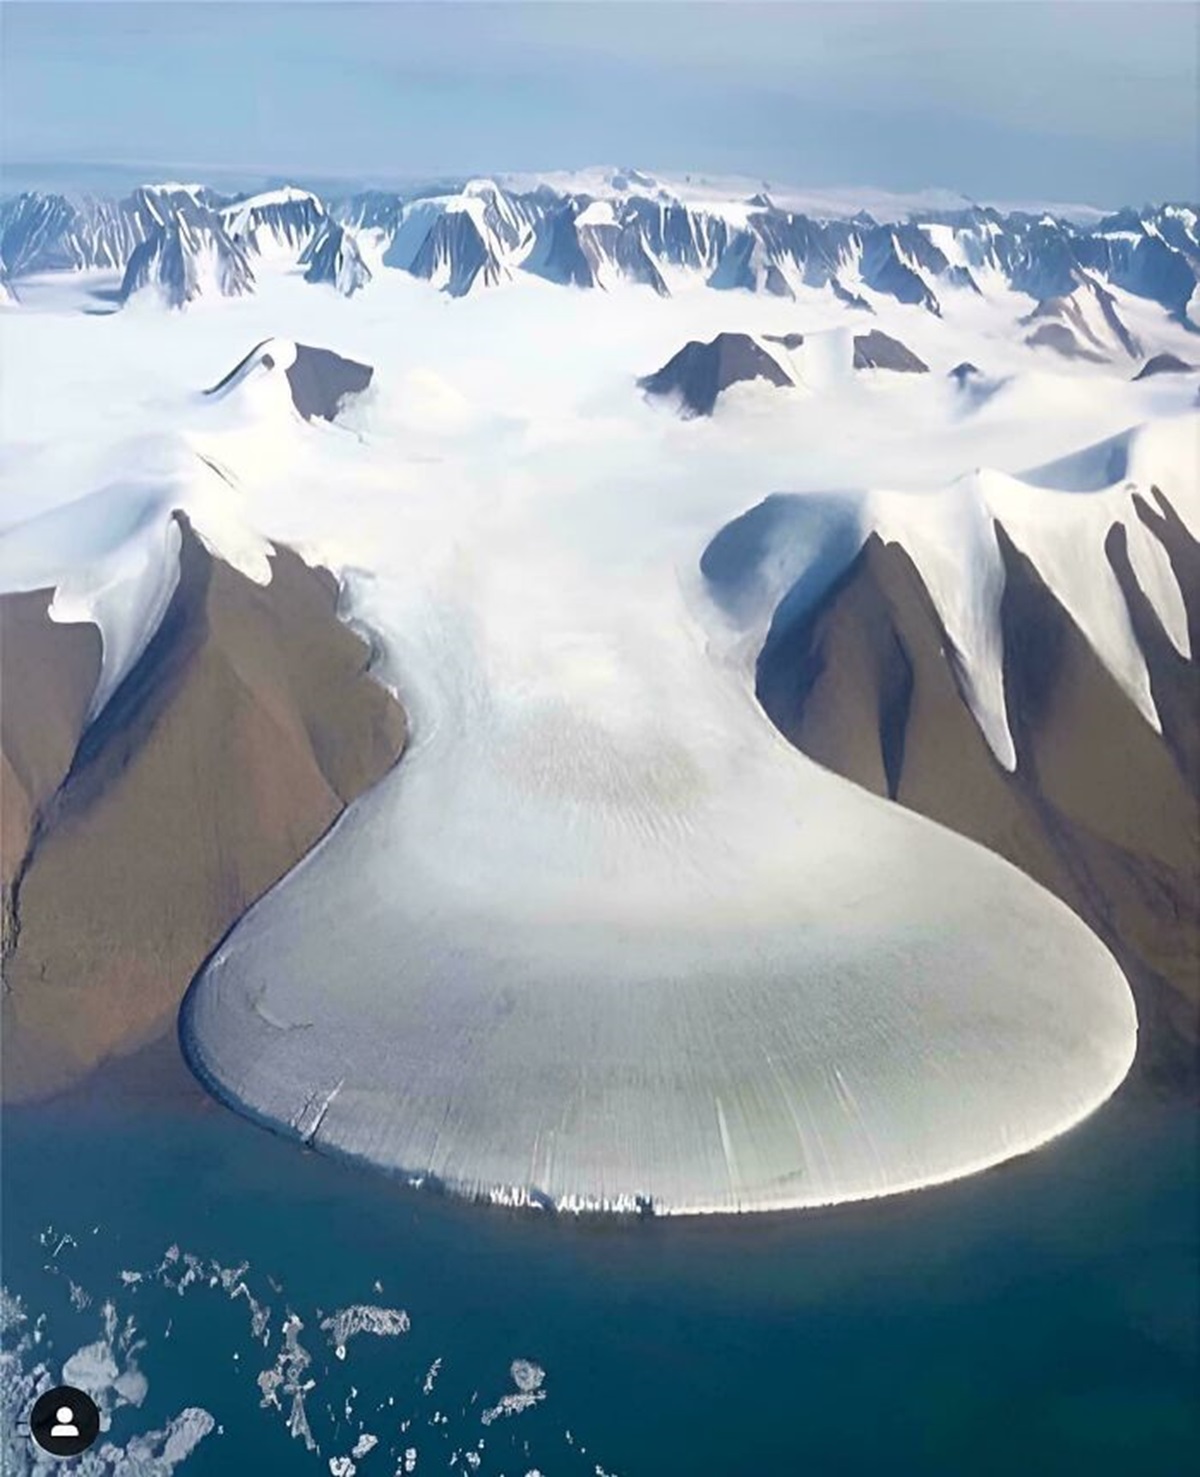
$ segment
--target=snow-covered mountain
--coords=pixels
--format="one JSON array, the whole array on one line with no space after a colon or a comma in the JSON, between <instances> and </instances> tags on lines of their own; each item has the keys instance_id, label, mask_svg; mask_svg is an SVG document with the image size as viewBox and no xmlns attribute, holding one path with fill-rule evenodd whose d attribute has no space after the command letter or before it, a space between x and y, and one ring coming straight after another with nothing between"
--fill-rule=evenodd
<instances>
[{"instance_id":1,"label":"snow-covered mountain","mask_svg":"<svg viewBox=\"0 0 1200 1477\"><path fill-rule=\"evenodd\" d=\"M968 204L952 209L915 209L904 219L804 211L796 193L757 187L743 195L694 183L665 182L628 169L557 177L470 180L451 191L406 195L376 190L328 200L294 185L233 199L194 185L152 185L122 200L80 200L29 193L0 202L0 256L11 279L42 272L100 268L125 271L137 247L181 217L190 225L181 252L208 250L213 239L228 238L256 268L309 266L316 241L343 263L325 262L310 281L340 280L343 292L363 286L370 268L403 269L454 297L501 285L523 271L560 284L603 290L621 283L642 284L662 296L693 284L793 298L803 289L824 289L841 302L862 308L893 300L940 316L948 296L1012 290L1046 307L1039 342L1080 354L1130 354L1125 333L1111 324L1095 343L1072 312L1108 317L1096 292L1117 290L1158 304L1184 323L1200 277L1200 211L1183 203L1125 210L1084 221L1062 214L1008 211ZM354 230L362 267L329 228L330 219ZM233 272L241 288L253 287L243 272Z\"/></svg>"},{"instance_id":2,"label":"snow-covered mountain","mask_svg":"<svg viewBox=\"0 0 1200 1477\"><path fill-rule=\"evenodd\" d=\"M325 219L301 252L299 262L305 269L305 281L317 283L328 283L345 296L351 296L369 282L372 274L364 261L351 231L346 227L330 219Z\"/></svg>"},{"instance_id":3,"label":"snow-covered mountain","mask_svg":"<svg viewBox=\"0 0 1200 1477\"><path fill-rule=\"evenodd\" d=\"M229 237L259 256L281 256L296 259L309 245L328 219L321 199L311 192L289 186L248 197L220 210L222 220Z\"/></svg>"},{"instance_id":4,"label":"snow-covered mountain","mask_svg":"<svg viewBox=\"0 0 1200 1477\"><path fill-rule=\"evenodd\" d=\"M121 200L86 198L74 200L60 194L25 193L0 201L0 258L11 278L45 272L88 269L124 270L133 251L175 211L182 210L197 218L214 210L221 198L202 186L166 183L143 186Z\"/></svg>"},{"instance_id":5,"label":"snow-covered mountain","mask_svg":"<svg viewBox=\"0 0 1200 1477\"><path fill-rule=\"evenodd\" d=\"M203 296L237 297L253 291L255 278L246 246L229 235L219 215L189 200L151 204L156 223L130 255L121 286L122 302L145 290L156 290L168 306L181 308Z\"/></svg>"},{"instance_id":6,"label":"snow-covered mountain","mask_svg":"<svg viewBox=\"0 0 1200 1477\"><path fill-rule=\"evenodd\" d=\"M360 197L346 205L342 215L352 223L378 230L384 266L406 270L454 296L463 296L477 286L496 286L510 278L533 246L535 213L490 180L474 180L455 195L421 198L408 203L397 201L391 211L382 210L377 196Z\"/></svg>"}]
</instances>

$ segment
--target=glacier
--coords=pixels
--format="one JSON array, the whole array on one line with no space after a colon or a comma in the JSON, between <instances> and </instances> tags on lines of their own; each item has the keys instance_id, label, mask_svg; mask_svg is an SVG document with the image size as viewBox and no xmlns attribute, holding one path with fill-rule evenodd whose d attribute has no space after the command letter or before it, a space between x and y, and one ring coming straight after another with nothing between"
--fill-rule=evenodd
<instances>
[{"instance_id":1,"label":"glacier","mask_svg":"<svg viewBox=\"0 0 1200 1477\"><path fill-rule=\"evenodd\" d=\"M933 566L960 504L1029 511L1019 536L1050 571L1076 530L1088 549L1124 490L1080 471L1079 449L1123 437L1130 478L1178 473L1175 430L1155 452L1157 422L1194 427L1194 382L1168 375L1137 384L1088 362L1051 368L1015 334L1012 296L949 289L943 317L880 297L871 316L816 291L793 302L707 291L575 293L528 275L502 292L448 301L405 273L381 272L352 300L282 277L209 313L16 311L2 321L15 449L0 467L7 506L43 516L0 535L0 584L67 575L52 512L173 437L155 509L197 506L200 536L269 579L265 539L285 542L339 572L347 614L376 634L380 677L399 692L413 724L407 756L220 945L188 993L179 1028L192 1067L218 1096L283 1132L409 1178L501 1203L672 1213L772 1210L875 1197L959 1177L1038 1146L1097 1108L1128 1072L1138 1028L1128 985L1106 949L1069 910L993 854L826 772L785 743L753 699L756 628L714 602L699 562L714 533L773 491L874 520ZM636 375L732 324L751 333L803 332L810 375L794 388L735 385L711 421L683 422L642 403ZM373 367L370 385L328 422L299 417L281 364L249 374L219 397L202 394L285 324L293 338ZM820 335L844 341L848 323L894 332L935 371L913 377L826 373ZM1142 680L1111 614L1108 588L1070 588L1068 595L1132 687ZM107 602L75 615L141 634L145 598L117 560ZM1121 305L1144 341L1183 350L1187 332L1154 303L1126 300ZM982 365L995 392L968 407L946 371L965 358ZM1174 628L1179 607L1161 560L1143 549L1139 571ZM1052 515L1042 516L1030 467L1043 467Z\"/></svg>"}]
</instances>

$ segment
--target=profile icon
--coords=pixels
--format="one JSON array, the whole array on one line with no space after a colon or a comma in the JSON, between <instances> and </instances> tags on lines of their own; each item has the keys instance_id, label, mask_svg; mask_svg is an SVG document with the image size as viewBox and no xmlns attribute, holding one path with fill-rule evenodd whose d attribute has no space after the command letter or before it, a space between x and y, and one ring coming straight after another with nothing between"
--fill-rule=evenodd
<instances>
[{"instance_id":1,"label":"profile icon","mask_svg":"<svg viewBox=\"0 0 1200 1477\"><path fill-rule=\"evenodd\" d=\"M62 1437L77 1438L80 1434L79 1429L74 1423L74 1413L72 1407L67 1404L58 1408L56 1412L56 1424L51 1428L50 1435L57 1438Z\"/></svg>"},{"instance_id":2,"label":"profile icon","mask_svg":"<svg viewBox=\"0 0 1200 1477\"><path fill-rule=\"evenodd\" d=\"M83 1391L69 1386L60 1386L44 1392L38 1399L30 1413L29 1426L31 1437L43 1451L56 1456L75 1456L85 1451L96 1441L100 1428L100 1412L92 1398Z\"/></svg>"}]
</instances>

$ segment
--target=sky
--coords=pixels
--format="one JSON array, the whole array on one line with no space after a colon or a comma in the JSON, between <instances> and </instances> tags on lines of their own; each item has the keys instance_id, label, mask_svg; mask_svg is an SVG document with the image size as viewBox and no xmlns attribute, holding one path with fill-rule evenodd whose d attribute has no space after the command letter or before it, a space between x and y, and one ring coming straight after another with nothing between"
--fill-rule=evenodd
<instances>
[{"instance_id":1,"label":"sky","mask_svg":"<svg viewBox=\"0 0 1200 1477\"><path fill-rule=\"evenodd\" d=\"M0 162L6 189L35 182L83 186L114 164L134 178L154 173L222 180L294 177L313 184L339 180L385 184L437 177L620 164L657 171L737 174L795 186L867 185L901 191L943 186L979 199L1081 201L1102 205L1200 197L1200 8L1186 0L939 0L863 0L859 3L570 3L432 3L233 3L229 0L57 3L52 0L7 0L0 8Z\"/></svg>"}]
</instances>

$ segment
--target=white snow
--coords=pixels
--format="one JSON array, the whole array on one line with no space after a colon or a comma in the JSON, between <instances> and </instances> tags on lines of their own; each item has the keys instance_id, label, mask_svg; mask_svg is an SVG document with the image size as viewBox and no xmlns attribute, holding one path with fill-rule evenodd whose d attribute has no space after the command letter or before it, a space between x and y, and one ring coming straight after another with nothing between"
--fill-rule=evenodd
<instances>
[{"instance_id":1,"label":"white snow","mask_svg":"<svg viewBox=\"0 0 1200 1477\"><path fill-rule=\"evenodd\" d=\"M485 214L488 202L478 195L464 194L447 198L442 205L446 214L464 213L469 216L482 237L486 240L488 233Z\"/></svg>"},{"instance_id":2,"label":"white snow","mask_svg":"<svg viewBox=\"0 0 1200 1477\"><path fill-rule=\"evenodd\" d=\"M620 200L632 194L661 196L722 216L737 224L744 221L746 201L763 192L780 208L826 219L848 218L865 211L881 222L905 220L912 212L960 210L978 203L990 204L1002 211L1051 211L1056 217L1084 222L1100 220L1105 212L1091 205L1038 201L977 201L958 192L934 187L905 193L869 186L814 188L744 176L730 176L699 173L666 176L639 170L597 166L574 171L554 171L535 174L509 173L499 176L500 185L516 191L534 189L540 182L560 192Z\"/></svg>"},{"instance_id":3,"label":"white snow","mask_svg":"<svg viewBox=\"0 0 1200 1477\"><path fill-rule=\"evenodd\" d=\"M154 183L148 183L141 187L152 194L183 194L196 197L205 189L204 185L198 182L186 183L175 181L163 181Z\"/></svg>"},{"instance_id":4,"label":"white snow","mask_svg":"<svg viewBox=\"0 0 1200 1477\"><path fill-rule=\"evenodd\" d=\"M324 210L319 197L309 190L289 185L255 194L224 208L221 213L228 220L235 220L244 214L248 215L260 210L270 207L295 203L308 202Z\"/></svg>"},{"instance_id":5,"label":"white snow","mask_svg":"<svg viewBox=\"0 0 1200 1477\"><path fill-rule=\"evenodd\" d=\"M581 227L596 226L613 226L616 221L616 215L611 201L602 199L590 202L576 215L576 225Z\"/></svg>"},{"instance_id":6,"label":"white snow","mask_svg":"<svg viewBox=\"0 0 1200 1477\"><path fill-rule=\"evenodd\" d=\"M290 205L309 205L312 211L300 213L300 221L313 212L319 217L325 217L325 207L319 197L310 191L291 186L258 193L224 208L220 213L228 234L236 240L251 242L256 254L294 260L297 251L308 238L310 231L299 224L288 220L282 209Z\"/></svg>"},{"instance_id":7,"label":"white snow","mask_svg":"<svg viewBox=\"0 0 1200 1477\"><path fill-rule=\"evenodd\" d=\"M951 267L970 268L971 263L966 254L958 232L951 225L936 223L925 223L920 227L930 240L942 253Z\"/></svg>"},{"instance_id":8,"label":"white snow","mask_svg":"<svg viewBox=\"0 0 1200 1477\"><path fill-rule=\"evenodd\" d=\"M172 549L156 545L178 503L213 547L266 579L268 538L289 543L343 575L350 608L383 642L381 676L400 691L414 729L407 757L226 940L191 998L188 1045L217 1089L283 1125L324 1101L314 1142L466 1192L535 1203L706 1211L806 1205L878 1195L956 1177L1038 1145L1091 1111L1124 1077L1136 1043L1134 1007L1116 965L1075 916L995 857L822 771L781 740L752 697L753 623L770 617L770 589L744 621L714 606L697 564L712 535L767 494L784 490L852 529L882 528L911 548L972 663L980 722L999 753L1005 740L984 519L999 515L1133 694L1143 681L1096 548L1110 512L1135 533L1125 481L1158 483L1193 528L1200 523L1185 461L1190 386L1065 362L1054 373L1022 344L1012 297L957 300L945 320L891 303L873 320L932 365L930 376L846 374L845 307L804 288L795 304L700 290L662 301L643 292L569 293L536 279L453 303L399 272L374 281L368 305L272 278L256 294L181 316L24 311L3 317L2 589L52 583L76 615L102 624L109 683L151 629L171 580ZM805 333L803 394L744 385L705 422L649 411L633 383L688 341L726 330ZM376 366L372 388L340 426L301 422L282 381L287 334ZM1178 645L1182 611L1162 557L1144 540L1133 567ZM303 1354L286 1333L263 1399L291 1393L293 1429L304 1437ZM995 389L967 409L945 371L967 358ZM254 359L221 397L200 395L260 342L274 339L275 370ZM1101 476L1081 449L1124 435L1120 472ZM1154 347L1183 349L1187 334L1160 315Z\"/></svg>"},{"instance_id":9,"label":"white snow","mask_svg":"<svg viewBox=\"0 0 1200 1477\"><path fill-rule=\"evenodd\" d=\"M1030 561L1129 697L1156 731L1160 728L1144 657L1133 630L1126 602L1104 548L1112 527L1123 526L1133 568L1164 629L1181 655L1190 656L1186 613L1179 585L1164 548L1136 513L1135 492L1154 508L1150 488L1156 484L1173 486L1177 506L1193 527L1200 526L1200 416L1185 414L1122 439L1136 448L1118 474L1081 497L1079 467L1096 459L1092 449L1042 473L1046 485L992 471L978 471L931 495L873 493L866 522L885 539L900 542L913 557L948 632L964 660L972 709L998 760L1009 770L1016 766L1002 684L1003 656L999 615L1005 577L994 529L996 520Z\"/></svg>"},{"instance_id":10,"label":"white snow","mask_svg":"<svg viewBox=\"0 0 1200 1477\"><path fill-rule=\"evenodd\" d=\"M178 579L179 529L172 516L176 508L187 512L204 544L260 584L269 580L268 544L241 522L231 490L211 467L183 445L148 438L120 449L116 461L132 468L130 475L0 534L0 590L30 590L55 587L49 617L63 623L93 622L102 636L102 669L89 716L95 717L143 651L166 610Z\"/></svg>"}]
</instances>

